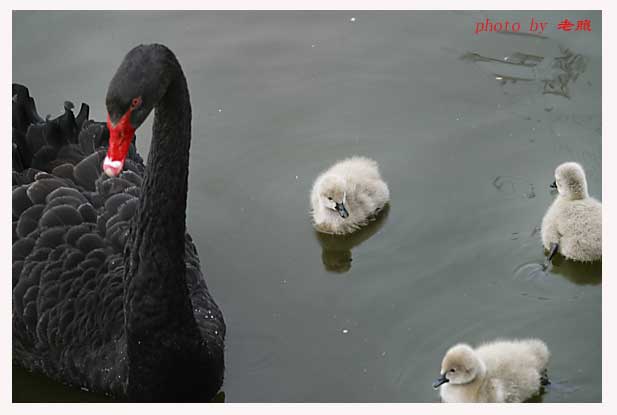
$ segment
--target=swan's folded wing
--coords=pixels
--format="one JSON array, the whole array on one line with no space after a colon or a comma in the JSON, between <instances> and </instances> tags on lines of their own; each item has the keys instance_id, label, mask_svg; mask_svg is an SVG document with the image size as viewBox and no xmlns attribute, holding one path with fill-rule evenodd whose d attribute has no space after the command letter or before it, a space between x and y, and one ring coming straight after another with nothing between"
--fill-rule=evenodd
<instances>
[{"instance_id":1,"label":"swan's folded wing","mask_svg":"<svg viewBox=\"0 0 617 415\"><path fill-rule=\"evenodd\" d=\"M209 350L213 352L218 352L224 350L224 340L226 332L226 327L222 313L218 306L211 295L207 286L205 278L200 269L200 264L196 248L193 243L191 238L187 233L186 238L185 258L186 260L186 275L187 285L190 293L195 319Z\"/></svg>"}]
</instances>

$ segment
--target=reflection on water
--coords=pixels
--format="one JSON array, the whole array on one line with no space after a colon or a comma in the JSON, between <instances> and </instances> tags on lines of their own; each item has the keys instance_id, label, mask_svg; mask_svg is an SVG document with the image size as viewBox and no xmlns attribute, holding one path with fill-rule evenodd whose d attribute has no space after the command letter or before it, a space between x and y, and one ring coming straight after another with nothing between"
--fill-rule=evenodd
<instances>
[{"instance_id":1,"label":"reflection on water","mask_svg":"<svg viewBox=\"0 0 617 415\"><path fill-rule=\"evenodd\" d=\"M96 403L118 402L108 396L63 385L54 381L43 375L29 372L18 366L12 366L12 373L13 382L12 395L12 403L33 402L58 403L68 402L75 403L81 402ZM224 403L226 398L225 393L222 389L211 400L212 403ZM36 394L32 393L36 390Z\"/></svg>"},{"instance_id":2,"label":"reflection on water","mask_svg":"<svg viewBox=\"0 0 617 415\"><path fill-rule=\"evenodd\" d=\"M346 273L351 269L352 257L352 249L361 244L380 230L386 221L391 206L387 204L370 223L364 227L353 233L348 235L337 235L327 234L316 231L314 233L322 248L322 261L324 266L327 271L335 273Z\"/></svg>"},{"instance_id":3,"label":"reflection on water","mask_svg":"<svg viewBox=\"0 0 617 415\"><path fill-rule=\"evenodd\" d=\"M214 397L211 402L212 403L224 403L225 401L225 392L223 391L219 391Z\"/></svg>"},{"instance_id":4,"label":"reflection on water","mask_svg":"<svg viewBox=\"0 0 617 415\"><path fill-rule=\"evenodd\" d=\"M13 385L12 390L12 402L114 402L111 398L103 395L90 392L83 391L79 389L66 386L56 382L43 375L31 373L18 366L12 366Z\"/></svg>"},{"instance_id":5,"label":"reflection on water","mask_svg":"<svg viewBox=\"0 0 617 415\"><path fill-rule=\"evenodd\" d=\"M552 264L548 270L552 273L557 274L562 276L572 283L579 285L600 285L602 281L602 261L598 261L589 263L572 261L567 259L558 253L552 260Z\"/></svg>"},{"instance_id":6,"label":"reflection on water","mask_svg":"<svg viewBox=\"0 0 617 415\"><path fill-rule=\"evenodd\" d=\"M536 394L529 399L524 402L526 403L543 403L544 401L544 396L547 392L547 388L550 388L550 383L549 385L545 385L541 386L541 387L537 394Z\"/></svg>"}]
</instances>

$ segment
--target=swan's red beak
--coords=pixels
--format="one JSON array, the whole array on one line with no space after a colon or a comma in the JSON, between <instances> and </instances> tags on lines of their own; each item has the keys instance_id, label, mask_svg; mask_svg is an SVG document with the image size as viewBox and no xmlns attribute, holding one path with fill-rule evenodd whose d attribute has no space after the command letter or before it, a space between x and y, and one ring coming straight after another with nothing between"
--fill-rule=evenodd
<instances>
[{"instance_id":1,"label":"swan's red beak","mask_svg":"<svg viewBox=\"0 0 617 415\"><path fill-rule=\"evenodd\" d=\"M103 170L107 176L113 177L118 176L121 172L132 140L136 129L131 125L130 118L131 112L130 108L120 119L114 126L108 114L107 124L110 134L108 151L103 164Z\"/></svg>"}]
</instances>

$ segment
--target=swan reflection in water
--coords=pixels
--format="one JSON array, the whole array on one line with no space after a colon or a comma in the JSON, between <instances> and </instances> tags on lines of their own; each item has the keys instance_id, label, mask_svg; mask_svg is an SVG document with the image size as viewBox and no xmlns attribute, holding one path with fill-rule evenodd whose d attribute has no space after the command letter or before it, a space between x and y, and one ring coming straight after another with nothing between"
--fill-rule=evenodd
<instances>
[{"instance_id":1,"label":"swan reflection in water","mask_svg":"<svg viewBox=\"0 0 617 415\"><path fill-rule=\"evenodd\" d=\"M564 257L560 254L556 254L552 260L552 264L549 269L549 272L560 275L564 277L571 282L577 285L599 285L602 281L602 261L588 262L580 262L569 260Z\"/></svg>"},{"instance_id":2,"label":"swan reflection in water","mask_svg":"<svg viewBox=\"0 0 617 415\"><path fill-rule=\"evenodd\" d=\"M390 205L386 204L382 211L377 214L376 218L367 225L355 232L345 235L335 235L322 233L314 231L316 237L322 248L322 261L325 268L328 272L339 273L346 273L351 269L352 255L351 250L368 239L380 230L385 223L390 209Z\"/></svg>"}]
</instances>

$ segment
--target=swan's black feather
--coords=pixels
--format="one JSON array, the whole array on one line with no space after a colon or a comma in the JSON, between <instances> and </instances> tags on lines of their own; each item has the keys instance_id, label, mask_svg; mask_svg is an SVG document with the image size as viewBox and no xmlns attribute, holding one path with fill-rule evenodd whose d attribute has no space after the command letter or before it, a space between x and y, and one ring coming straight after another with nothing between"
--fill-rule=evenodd
<instances>
[{"instance_id":1,"label":"swan's black feather","mask_svg":"<svg viewBox=\"0 0 617 415\"><path fill-rule=\"evenodd\" d=\"M85 222L96 223L97 215L95 210L91 204L86 202L87 203L80 204L78 207L78 211L82 217Z\"/></svg>"},{"instance_id":2,"label":"swan's black feather","mask_svg":"<svg viewBox=\"0 0 617 415\"><path fill-rule=\"evenodd\" d=\"M34 205L25 210L19 217L19 219L17 222L16 233L19 238L25 238L33 231L37 228L38 222L45 208L45 204L37 204L39 205Z\"/></svg>"},{"instance_id":3,"label":"swan's black feather","mask_svg":"<svg viewBox=\"0 0 617 415\"><path fill-rule=\"evenodd\" d=\"M52 174L55 176L64 178L69 179L74 182L75 180L73 173L73 164L69 163L65 163L56 167L52 170Z\"/></svg>"},{"instance_id":4,"label":"swan's black feather","mask_svg":"<svg viewBox=\"0 0 617 415\"><path fill-rule=\"evenodd\" d=\"M31 252L35 244L35 240L30 238L22 238L12 245L12 255L13 261L18 260L22 260L26 258Z\"/></svg>"},{"instance_id":5,"label":"swan's black feather","mask_svg":"<svg viewBox=\"0 0 617 415\"><path fill-rule=\"evenodd\" d=\"M89 116L89 107L86 103L82 103L78 114L75 118L76 128L77 126L77 131L81 131L85 122L88 120Z\"/></svg>"},{"instance_id":6,"label":"swan's black feather","mask_svg":"<svg viewBox=\"0 0 617 415\"><path fill-rule=\"evenodd\" d=\"M77 208L83 203L80 200L74 197L70 196L59 196L61 197L56 197L51 200L50 201L48 197L48 201L45 207L45 212L57 206L68 205Z\"/></svg>"},{"instance_id":7,"label":"swan's black feather","mask_svg":"<svg viewBox=\"0 0 617 415\"><path fill-rule=\"evenodd\" d=\"M22 260L17 259L13 258L12 267L12 288L15 288L16 285L19 280L19 277L21 273L23 266L24 261Z\"/></svg>"},{"instance_id":8,"label":"swan's black feather","mask_svg":"<svg viewBox=\"0 0 617 415\"><path fill-rule=\"evenodd\" d=\"M130 182L134 185L137 186L141 186L142 182L142 180L141 176L132 171L128 170L126 170L121 173L120 177L125 180Z\"/></svg>"},{"instance_id":9,"label":"swan's black feather","mask_svg":"<svg viewBox=\"0 0 617 415\"><path fill-rule=\"evenodd\" d=\"M95 224L85 222L77 226L74 226L69 229L66 234L66 242L71 245L75 246L78 240L83 234L91 232L97 228Z\"/></svg>"},{"instance_id":10,"label":"swan's black feather","mask_svg":"<svg viewBox=\"0 0 617 415\"><path fill-rule=\"evenodd\" d=\"M82 224L83 219L75 207L69 204L65 204L52 207L51 209L47 209L45 213L42 216L39 222L39 226L42 228L61 226L72 226Z\"/></svg>"},{"instance_id":11,"label":"swan's black feather","mask_svg":"<svg viewBox=\"0 0 617 415\"><path fill-rule=\"evenodd\" d=\"M12 93L13 97L12 104L12 127L23 133L25 133L30 125L36 123L43 122L43 119L37 114L36 107L34 100L30 97L28 89L25 86L17 84L12 84Z\"/></svg>"},{"instance_id":12,"label":"swan's black feather","mask_svg":"<svg viewBox=\"0 0 617 415\"><path fill-rule=\"evenodd\" d=\"M41 171L31 168L27 168L22 171L12 171L13 179L13 185L20 185L32 183L36 174Z\"/></svg>"},{"instance_id":13,"label":"swan's black feather","mask_svg":"<svg viewBox=\"0 0 617 415\"><path fill-rule=\"evenodd\" d=\"M105 242L101 236L97 233L91 232L93 233L87 233L83 235L78 239L76 243L76 247L84 253L88 253L93 250L105 247Z\"/></svg>"},{"instance_id":14,"label":"swan's black feather","mask_svg":"<svg viewBox=\"0 0 617 415\"><path fill-rule=\"evenodd\" d=\"M15 243L19 237L18 232L17 234L18 221L14 220L12 222L12 243Z\"/></svg>"},{"instance_id":15,"label":"swan's black feather","mask_svg":"<svg viewBox=\"0 0 617 415\"><path fill-rule=\"evenodd\" d=\"M139 198L141 193L140 187L136 186L134 186L127 188L125 191L125 193L129 194L137 198Z\"/></svg>"},{"instance_id":16,"label":"swan's black feather","mask_svg":"<svg viewBox=\"0 0 617 415\"><path fill-rule=\"evenodd\" d=\"M118 193L114 194L106 200L104 208L108 214L113 215L117 212L121 205L130 200L134 198L132 195L125 193Z\"/></svg>"},{"instance_id":17,"label":"swan's black feather","mask_svg":"<svg viewBox=\"0 0 617 415\"><path fill-rule=\"evenodd\" d=\"M109 179L102 182L97 189L98 193L106 197L118 193L122 192L126 189L134 185L134 184L128 181L118 177L114 177Z\"/></svg>"},{"instance_id":18,"label":"swan's black feather","mask_svg":"<svg viewBox=\"0 0 617 415\"><path fill-rule=\"evenodd\" d=\"M108 144L109 136L109 131L104 123L87 120L83 125L78 137L78 142L83 152L87 154L92 154L95 150Z\"/></svg>"},{"instance_id":19,"label":"swan's black feather","mask_svg":"<svg viewBox=\"0 0 617 415\"><path fill-rule=\"evenodd\" d=\"M103 161L105 157L105 151L97 151L87 156L74 167L73 172L76 183L85 189L91 191L95 191L95 182L101 174Z\"/></svg>"},{"instance_id":20,"label":"swan's black feather","mask_svg":"<svg viewBox=\"0 0 617 415\"><path fill-rule=\"evenodd\" d=\"M57 189L64 186L66 184L58 179L47 179L37 180L33 183L27 188L27 195L33 204L37 204L44 203L48 194Z\"/></svg>"},{"instance_id":21,"label":"swan's black feather","mask_svg":"<svg viewBox=\"0 0 617 415\"><path fill-rule=\"evenodd\" d=\"M40 234L36 241L35 248L54 248L64 243L66 234L66 227L52 227L47 229L41 228L39 229L45 229Z\"/></svg>"},{"instance_id":22,"label":"swan's black feather","mask_svg":"<svg viewBox=\"0 0 617 415\"><path fill-rule=\"evenodd\" d=\"M14 216L18 217L27 209L33 205L32 201L28 195L27 191L29 187L26 183L22 185L17 187L12 191L12 211Z\"/></svg>"},{"instance_id":23,"label":"swan's black feather","mask_svg":"<svg viewBox=\"0 0 617 415\"><path fill-rule=\"evenodd\" d=\"M182 363L197 361L199 366L179 368L157 364L167 356L156 349L131 366L129 348L138 344L125 325L128 317L125 281L128 267L138 264L140 253L133 250L131 231L135 231L144 181L145 167L133 140L120 178L108 178L102 172L102 164L110 139L106 124L88 120L89 108L83 103L76 118L71 105L65 104L63 115L46 121L40 118L27 88L14 84L13 89L13 239L13 361L26 369L44 374L62 383L114 396L120 399L197 400L209 399L222 384L225 325L220 310L208 292L195 247L187 234L185 239L184 256L176 256L187 265L184 271L189 302L198 331L195 337L184 337L184 331L168 343L168 331L153 335L157 343L179 348L172 358ZM157 323L149 320L149 310L132 309L133 319L146 325ZM148 290L161 288L147 284L130 288L132 295L139 293L148 298ZM154 382L146 376L129 379L130 373L154 373ZM170 371L155 373L143 364ZM160 390L160 395L152 395L148 390ZM188 340L187 346L173 342Z\"/></svg>"},{"instance_id":24,"label":"swan's black feather","mask_svg":"<svg viewBox=\"0 0 617 415\"><path fill-rule=\"evenodd\" d=\"M53 175L44 171L40 171L35 174L34 179L36 181L46 179L55 179L57 178Z\"/></svg>"},{"instance_id":25,"label":"swan's black feather","mask_svg":"<svg viewBox=\"0 0 617 415\"><path fill-rule=\"evenodd\" d=\"M52 202L55 198L64 197L70 197L76 199L82 203L86 203L87 201L86 197L80 192L77 189L63 186L54 190L48 194L46 199L47 203Z\"/></svg>"},{"instance_id":26,"label":"swan's black feather","mask_svg":"<svg viewBox=\"0 0 617 415\"><path fill-rule=\"evenodd\" d=\"M12 158L13 168L20 171L25 169L32 159L32 155L27 147L26 142L25 133L15 128L12 128Z\"/></svg>"},{"instance_id":27,"label":"swan's black feather","mask_svg":"<svg viewBox=\"0 0 617 415\"><path fill-rule=\"evenodd\" d=\"M128 221L135 213L138 205L139 199L136 197L132 197L134 198L128 200L122 204L118 210L118 214L121 220Z\"/></svg>"}]
</instances>

